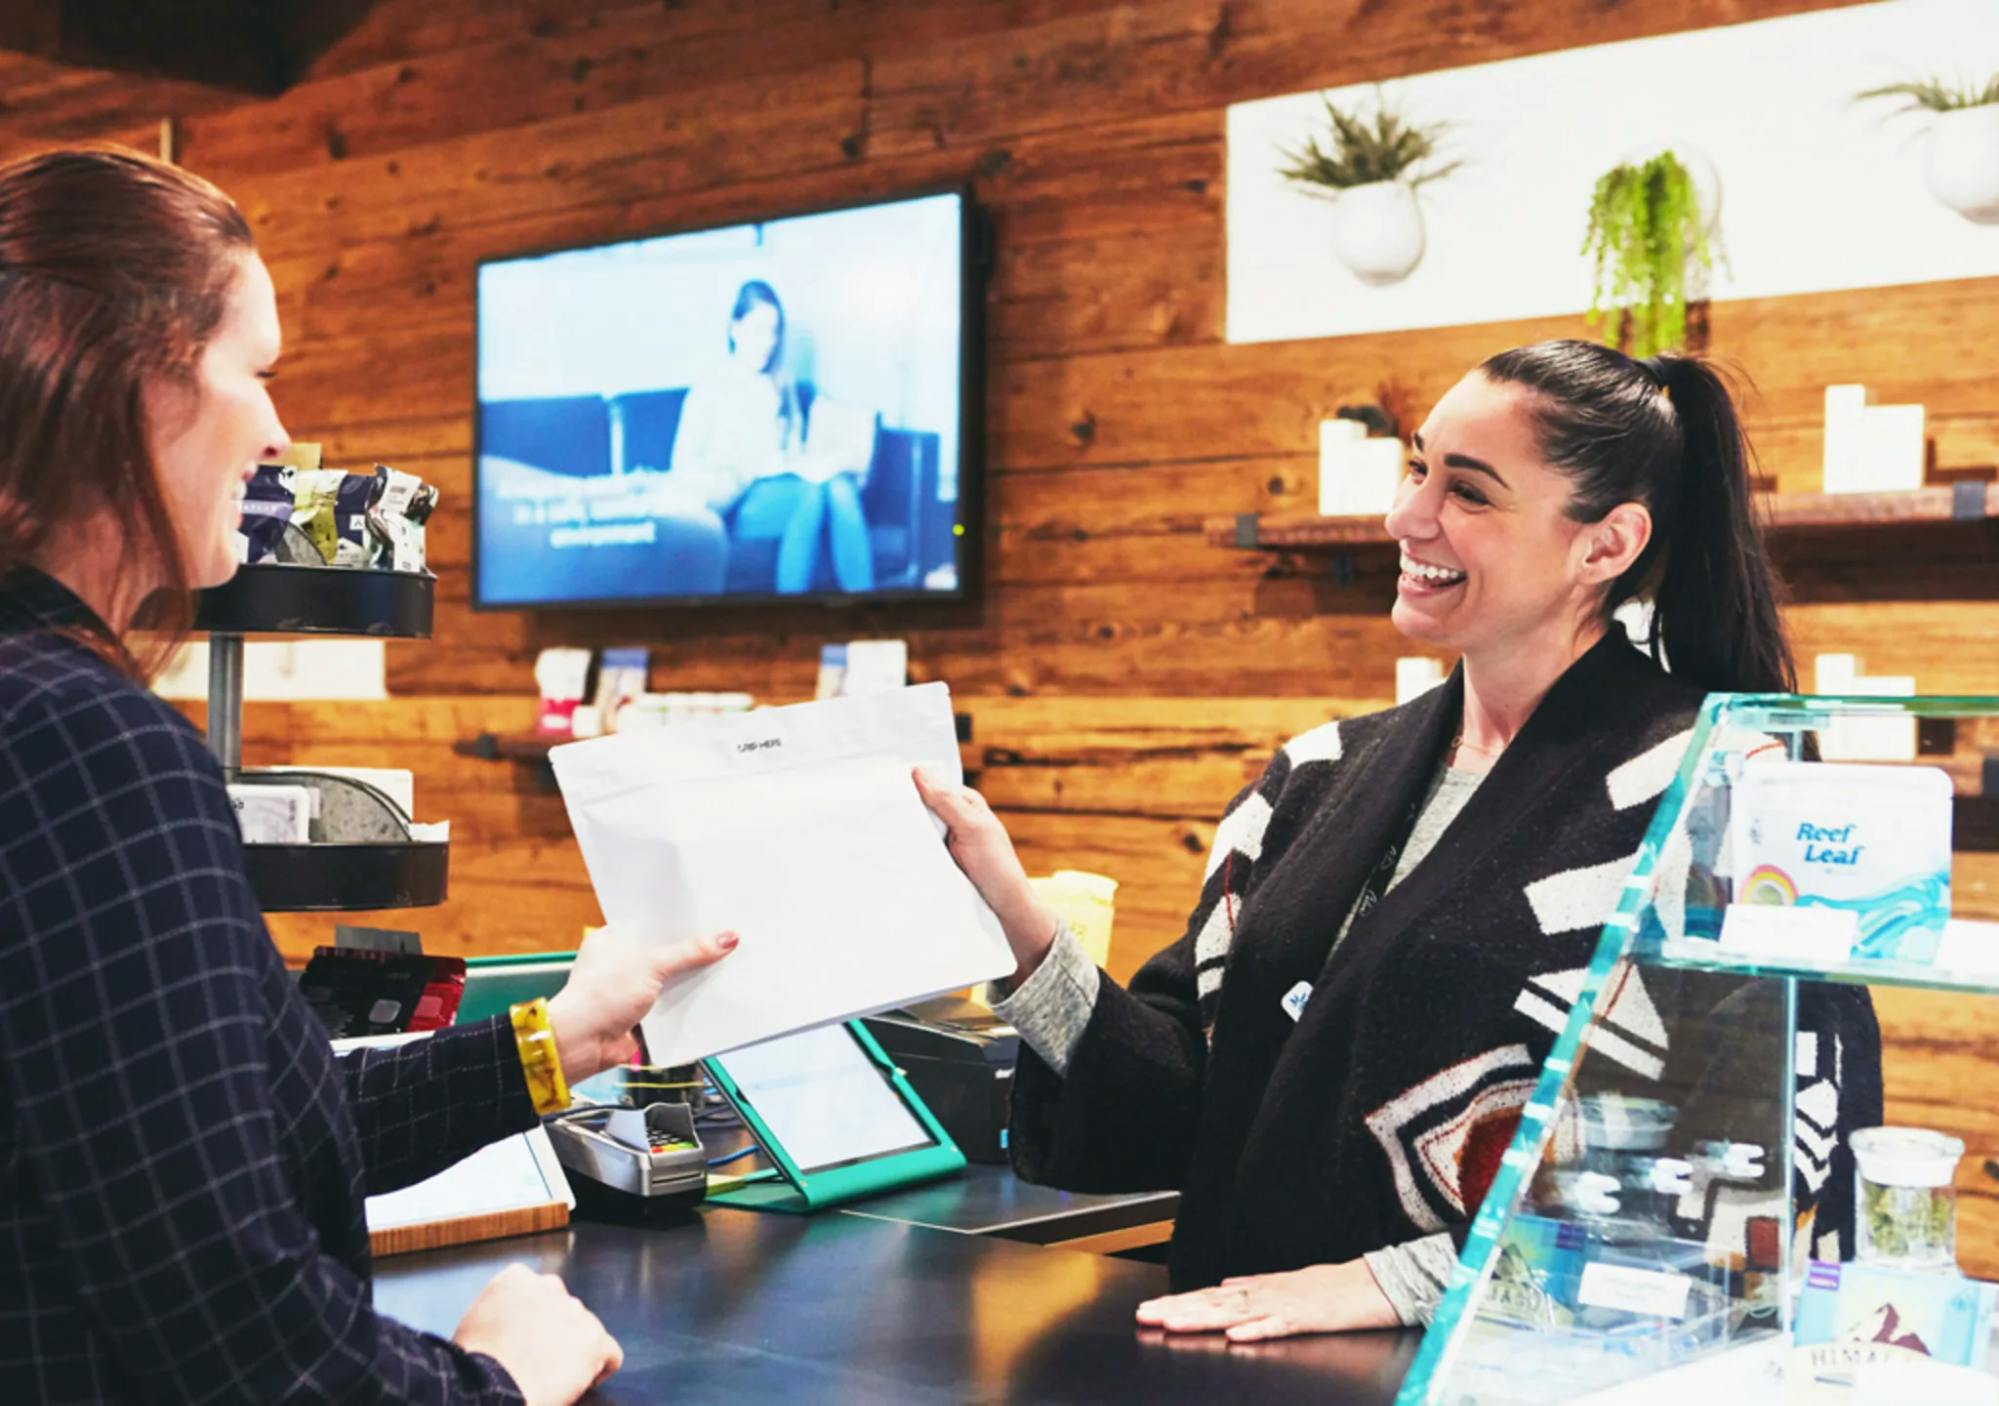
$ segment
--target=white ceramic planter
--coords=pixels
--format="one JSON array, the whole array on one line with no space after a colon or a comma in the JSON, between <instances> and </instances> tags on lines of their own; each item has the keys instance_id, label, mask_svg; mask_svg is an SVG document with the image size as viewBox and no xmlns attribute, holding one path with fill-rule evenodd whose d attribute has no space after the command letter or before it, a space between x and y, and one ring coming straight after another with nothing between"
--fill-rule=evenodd
<instances>
[{"instance_id":1,"label":"white ceramic planter","mask_svg":"<svg viewBox=\"0 0 1999 1406\"><path fill-rule=\"evenodd\" d=\"M1936 114L1929 134L1925 174L1925 184L1934 198L1975 223L1999 224L1999 103Z\"/></svg>"},{"instance_id":2,"label":"white ceramic planter","mask_svg":"<svg viewBox=\"0 0 1999 1406\"><path fill-rule=\"evenodd\" d=\"M1333 208L1332 243L1336 256L1361 282L1374 286L1390 285L1406 277L1423 257L1426 241L1424 223L1412 188L1392 179L1349 188L1339 192Z\"/></svg>"}]
</instances>

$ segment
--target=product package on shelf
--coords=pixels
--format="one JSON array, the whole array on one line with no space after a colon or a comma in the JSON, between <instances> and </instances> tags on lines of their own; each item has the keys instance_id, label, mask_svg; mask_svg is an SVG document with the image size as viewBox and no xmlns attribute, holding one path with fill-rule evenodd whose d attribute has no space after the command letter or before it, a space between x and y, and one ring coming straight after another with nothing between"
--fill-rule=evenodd
<instances>
[{"instance_id":1,"label":"product package on shelf","mask_svg":"<svg viewBox=\"0 0 1999 1406\"><path fill-rule=\"evenodd\" d=\"M267 463L259 466L245 492L240 544L245 564L272 562L292 565L335 566L417 572L425 569L425 525L437 502L437 491L418 477L378 463L370 473Z\"/></svg>"}]
</instances>

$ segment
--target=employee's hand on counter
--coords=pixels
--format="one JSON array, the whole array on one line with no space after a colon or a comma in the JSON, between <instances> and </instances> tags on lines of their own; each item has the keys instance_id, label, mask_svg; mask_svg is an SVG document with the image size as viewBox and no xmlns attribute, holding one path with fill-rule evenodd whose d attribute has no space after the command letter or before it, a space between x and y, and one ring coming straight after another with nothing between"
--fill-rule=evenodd
<instances>
[{"instance_id":1,"label":"employee's hand on counter","mask_svg":"<svg viewBox=\"0 0 1999 1406\"><path fill-rule=\"evenodd\" d=\"M915 785L926 806L947 826L947 849L1000 921L1018 965L1011 982L1016 985L1033 973L1049 950L1058 926L1057 914L1034 891L1004 826L978 792L969 787L944 783L918 769L914 773Z\"/></svg>"},{"instance_id":2,"label":"employee's hand on counter","mask_svg":"<svg viewBox=\"0 0 1999 1406\"><path fill-rule=\"evenodd\" d=\"M500 1271L473 1302L453 1335L459 1347L495 1358L507 1371L530 1406L568 1406L621 1367L623 1351L592 1312L570 1294L559 1277L535 1273L517 1262Z\"/></svg>"},{"instance_id":3,"label":"employee's hand on counter","mask_svg":"<svg viewBox=\"0 0 1999 1406\"><path fill-rule=\"evenodd\" d=\"M738 937L731 931L668 947L645 946L620 937L614 930L601 929L587 936L577 954L564 987L549 1002L549 1016L565 1080L571 1084L630 1060L637 1048L632 1032L670 980L720 961L737 947Z\"/></svg>"},{"instance_id":4,"label":"employee's hand on counter","mask_svg":"<svg viewBox=\"0 0 1999 1406\"><path fill-rule=\"evenodd\" d=\"M1398 1317L1364 1260L1316 1265L1298 1270L1226 1279L1219 1286L1150 1300L1139 1304L1135 1317L1140 1325L1160 1328L1170 1333L1224 1333L1231 1342L1253 1342L1303 1334L1351 1331L1398 1326Z\"/></svg>"}]
</instances>

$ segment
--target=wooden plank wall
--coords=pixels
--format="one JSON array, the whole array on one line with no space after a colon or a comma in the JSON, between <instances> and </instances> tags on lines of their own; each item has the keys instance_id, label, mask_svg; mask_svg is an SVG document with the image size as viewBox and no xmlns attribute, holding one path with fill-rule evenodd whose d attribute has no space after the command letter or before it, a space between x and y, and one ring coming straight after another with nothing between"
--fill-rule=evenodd
<instances>
[{"instance_id":1,"label":"wooden plank wall","mask_svg":"<svg viewBox=\"0 0 1999 1406\"><path fill-rule=\"evenodd\" d=\"M1179 931L1220 806L1281 739L1321 719L1382 706L1402 644L1384 614L1392 586L1377 566L1340 585L1318 564L1208 548L1198 529L1210 514L1311 509L1316 422L1344 402L1388 398L1416 414L1491 350L1584 328L1568 318L1246 347L1223 345L1223 112L1230 101L1829 6L1832 0L1683 0L1679 4L1378 0L847 0L686 0L381 0L369 18L281 99L255 102L20 60L0 62L6 151L86 135L150 141L161 114L177 116L181 159L231 190L249 214L277 282L289 344L276 392L295 435L327 440L335 463L396 462L443 486L432 543L443 590L434 642L390 646L391 705L260 706L248 717L248 758L409 766L424 816L454 821L452 901L418 918L433 948L479 953L567 945L596 911L558 802L530 769L453 756L453 739L528 725L533 654L547 643L650 644L653 688L746 689L771 702L807 696L821 641L883 632L907 636L916 677L946 679L973 720L983 783L1033 869L1092 867L1123 881L1112 970L1120 976ZM998 256L989 291L988 591L979 606L910 616L759 612L704 617L471 615L466 604L474 261L485 256L893 192L946 178L968 179L993 215ZM1714 310L1712 349L1754 377L1753 426L1769 474L1785 489L1816 486L1822 386L1855 379L1930 408L1937 476L1990 473L1999 456L1999 279L1724 304ZM1802 654L1854 649L1874 672L1914 674L1924 692L1999 692L1990 565L1918 561L1900 551L1875 560L1800 563L1789 621ZM1982 1157L1999 1153L1999 1127L1962 1110L1965 1089L1990 1090L1990 1023L1928 996L1893 992L1881 1001L1896 1056L1896 1116L1961 1128ZM1957 875L1960 910L1999 915L1999 863L1967 855ZM325 937L324 919L282 918L273 927L295 958ZM1974 1213L1986 1255L1999 1202Z\"/></svg>"}]
</instances>

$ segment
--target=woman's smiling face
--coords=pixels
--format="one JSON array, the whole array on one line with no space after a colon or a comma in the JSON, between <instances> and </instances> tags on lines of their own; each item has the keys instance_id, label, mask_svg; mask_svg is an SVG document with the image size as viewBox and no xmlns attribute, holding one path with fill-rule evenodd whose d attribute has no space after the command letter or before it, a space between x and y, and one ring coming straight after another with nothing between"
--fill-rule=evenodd
<instances>
[{"instance_id":1,"label":"woman's smiling face","mask_svg":"<svg viewBox=\"0 0 1999 1406\"><path fill-rule=\"evenodd\" d=\"M1533 412L1534 392L1471 372L1440 400L1413 440L1412 454L1386 526L1398 543L1402 561L1391 620L1408 637L1464 654L1570 636L1574 628L1592 617L1603 583L1589 565L1592 527L1566 515L1571 496L1568 478L1544 460Z\"/></svg>"}]
</instances>

